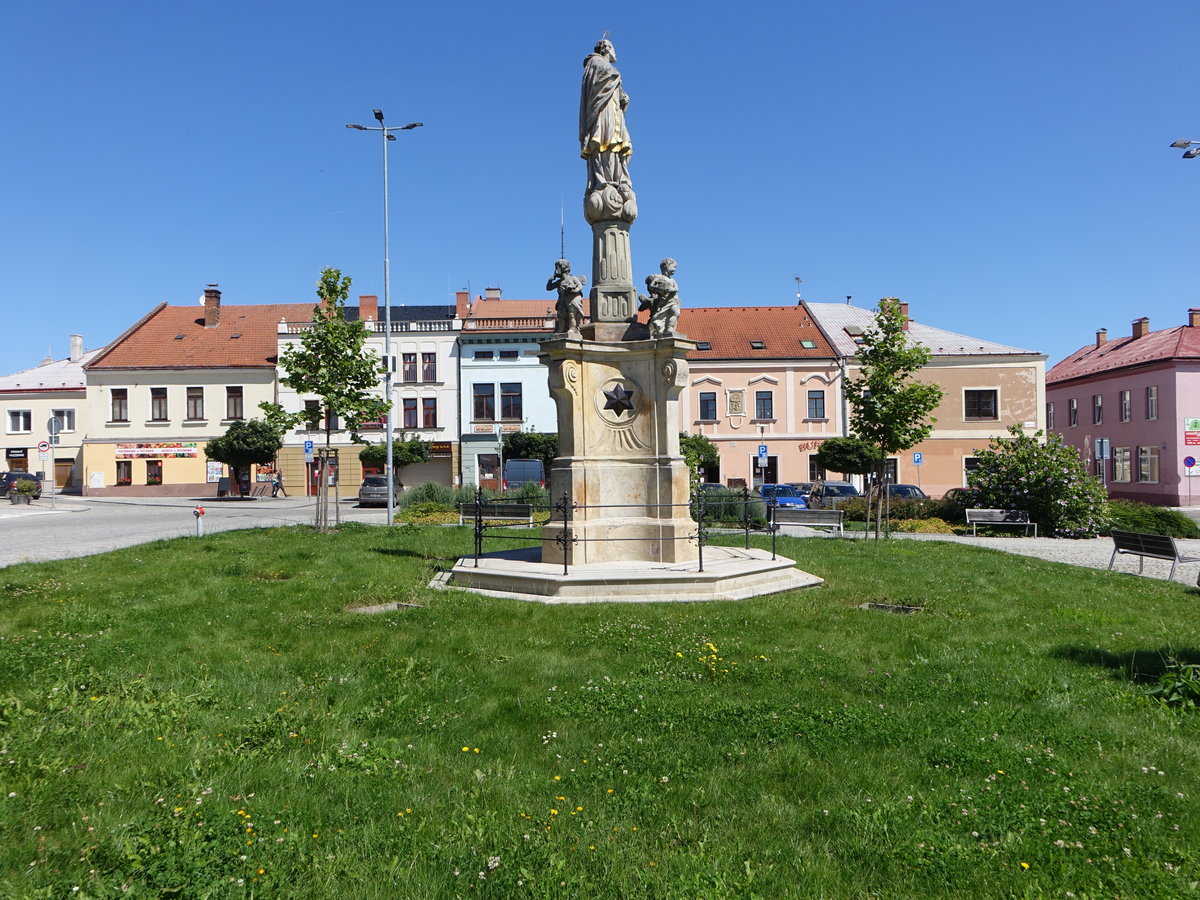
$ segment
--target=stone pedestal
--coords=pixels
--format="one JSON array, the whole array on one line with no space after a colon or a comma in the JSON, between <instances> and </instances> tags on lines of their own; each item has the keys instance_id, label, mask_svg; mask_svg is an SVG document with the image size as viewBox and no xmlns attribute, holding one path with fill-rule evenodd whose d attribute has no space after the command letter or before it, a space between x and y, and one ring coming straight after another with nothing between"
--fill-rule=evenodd
<instances>
[{"instance_id":1,"label":"stone pedestal","mask_svg":"<svg viewBox=\"0 0 1200 900\"><path fill-rule=\"evenodd\" d=\"M682 336L658 339L611 342L558 338L543 343L539 359L549 367L549 387L558 407L559 455L550 472L551 502L557 504L566 492L579 508L572 511L568 529L576 540L564 548L558 541L563 529L559 511L543 529L541 560L545 563L562 563L564 551L569 565L630 561L679 563L697 559L696 526L689 512L689 471L679 449L679 395L687 380L686 353L697 345Z\"/></svg>"},{"instance_id":2,"label":"stone pedestal","mask_svg":"<svg viewBox=\"0 0 1200 900\"><path fill-rule=\"evenodd\" d=\"M629 230L631 222L620 220L592 222L593 250L592 288L590 292L591 319L593 323L627 323L635 320L638 313L637 292L633 285Z\"/></svg>"}]
</instances>

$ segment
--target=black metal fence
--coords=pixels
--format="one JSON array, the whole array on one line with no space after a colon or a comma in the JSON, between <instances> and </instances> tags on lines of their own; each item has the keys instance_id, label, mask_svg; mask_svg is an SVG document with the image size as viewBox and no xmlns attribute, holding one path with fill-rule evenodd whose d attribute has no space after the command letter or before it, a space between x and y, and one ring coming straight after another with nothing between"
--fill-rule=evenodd
<instances>
[{"instance_id":1,"label":"black metal fence","mask_svg":"<svg viewBox=\"0 0 1200 900\"><path fill-rule=\"evenodd\" d=\"M734 498L725 494L715 501L709 501L702 490L695 491L687 503L669 504L580 504L573 502L566 491L556 503L524 503L486 498L482 489L478 490L473 505L474 549L474 565L478 568L484 540L523 541L541 543L548 539L547 531L554 534L554 542L563 552L563 575L569 574L569 548L581 542L647 541L645 537L609 537L585 538L575 534L572 525L578 511L598 509L662 509L687 508L696 526L694 533L673 538L653 538L660 541L695 541L698 549L698 570L704 572L704 548L708 543L709 519L715 512L725 522L740 520L745 549L750 549L750 536L752 532L770 533L772 560L776 559L775 501L758 497L743 487ZM513 507L527 507L531 511L551 511L551 517L542 527L542 536L498 534L499 529L510 530L515 527L528 527L528 521L517 524L512 519ZM764 526L758 527L759 518L755 513L764 506L767 512ZM738 517L730 518L730 511L736 511Z\"/></svg>"}]
</instances>

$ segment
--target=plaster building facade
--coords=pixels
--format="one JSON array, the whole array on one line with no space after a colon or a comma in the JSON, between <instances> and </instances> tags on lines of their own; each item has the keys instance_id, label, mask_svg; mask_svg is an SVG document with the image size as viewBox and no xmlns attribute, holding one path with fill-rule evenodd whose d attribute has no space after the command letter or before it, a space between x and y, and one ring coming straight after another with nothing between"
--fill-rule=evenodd
<instances>
[{"instance_id":1,"label":"plaster building facade","mask_svg":"<svg viewBox=\"0 0 1200 900\"><path fill-rule=\"evenodd\" d=\"M99 354L101 350L84 351L83 336L70 334L70 356L61 360L45 359L38 366L0 378L0 406L4 420L4 428L0 438L4 471L43 472L47 478L52 472L57 490L76 491L80 489L83 438L88 432L89 414L84 366ZM51 442L49 423L51 418L57 419L59 431L57 443L52 445L43 459L38 447L41 442Z\"/></svg>"},{"instance_id":2,"label":"plaster building facade","mask_svg":"<svg viewBox=\"0 0 1200 900\"><path fill-rule=\"evenodd\" d=\"M920 380L937 384L943 389L943 399L932 415L936 422L930 438L889 460L892 481L919 485L929 496L939 496L950 488L964 486L977 450L986 448L991 437L1005 434L1010 425L1017 425L1029 434L1045 428L1046 375L1044 354L952 332L907 318L907 330L912 341L930 348L932 359L919 373ZM856 350L864 332L873 326L876 311L839 303L802 303L828 340L849 380L857 375ZM908 303L901 303L902 312L908 318Z\"/></svg>"},{"instance_id":3,"label":"plaster building facade","mask_svg":"<svg viewBox=\"0 0 1200 900\"><path fill-rule=\"evenodd\" d=\"M1104 481L1111 497L1169 506L1192 505L1200 496L1200 467L1184 465L1187 458L1200 458L1200 308L1190 308L1186 324L1152 332L1148 318L1134 319L1130 336L1110 339L1105 329L1098 330L1095 340L1055 365L1047 375L1047 425L1078 450L1092 472Z\"/></svg>"}]
</instances>

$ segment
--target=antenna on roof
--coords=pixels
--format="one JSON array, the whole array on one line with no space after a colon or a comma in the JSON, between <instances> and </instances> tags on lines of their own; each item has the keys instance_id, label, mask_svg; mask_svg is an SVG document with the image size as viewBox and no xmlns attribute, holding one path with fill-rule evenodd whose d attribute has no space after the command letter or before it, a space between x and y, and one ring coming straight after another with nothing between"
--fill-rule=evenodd
<instances>
[{"instance_id":1,"label":"antenna on roof","mask_svg":"<svg viewBox=\"0 0 1200 900\"><path fill-rule=\"evenodd\" d=\"M802 300L801 293L801 289L802 279L799 275L794 276L794 280L796 284L796 291L795 295L797 299L798 303Z\"/></svg>"},{"instance_id":2,"label":"antenna on roof","mask_svg":"<svg viewBox=\"0 0 1200 900\"><path fill-rule=\"evenodd\" d=\"M565 258L565 211L563 195L560 195L560 258Z\"/></svg>"},{"instance_id":3,"label":"antenna on roof","mask_svg":"<svg viewBox=\"0 0 1200 900\"><path fill-rule=\"evenodd\" d=\"M847 305L850 305L851 303L852 296L850 295L846 295L846 301Z\"/></svg>"}]
</instances>

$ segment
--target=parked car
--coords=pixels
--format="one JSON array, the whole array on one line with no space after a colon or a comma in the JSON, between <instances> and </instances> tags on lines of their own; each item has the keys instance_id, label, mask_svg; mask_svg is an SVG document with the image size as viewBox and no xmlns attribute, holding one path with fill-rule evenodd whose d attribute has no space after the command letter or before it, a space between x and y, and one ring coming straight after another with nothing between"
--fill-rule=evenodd
<instances>
[{"instance_id":1,"label":"parked car","mask_svg":"<svg viewBox=\"0 0 1200 900\"><path fill-rule=\"evenodd\" d=\"M33 473L9 471L11 472L0 472L0 497L8 496L10 491L15 487L17 481L26 480L33 481L38 483L38 491L33 495L35 499L40 498L42 486L40 480Z\"/></svg>"},{"instance_id":2,"label":"parked car","mask_svg":"<svg viewBox=\"0 0 1200 900\"><path fill-rule=\"evenodd\" d=\"M360 506L386 506L388 495L387 477L382 475L369 475L364 477L358 493L358 498Z\"/></svg>"},{"instance_id":3,"label":"parked car","mask_svg":"<svg viewBox=\"0 0 1200 900\"><path fill-rule=\"evenodd\" d=\"M791 486L795 488L807 499L810 497L816 483L809 481L807 482L800 482L790 483Z\"/></svg>"},{"instance_id":4,"label":"parked car","mask_svg":"<svg viewBox=\"0 0 1200 900\"><path fill-rule=\"evenodd\" d=\"M772 501L779 506L802 508L808 508L807 500L796 488L789 484L762 484L756 488L756 492L765 500Z\"/></svg>"},{"instance_id":5,"label":"parked car","mask_svg":"<svg viewBox=\"0 0 1200 900\"><path fill-rule=\"evenodd\" d=\"M725 486L719 483L710 483L704 482L697 485L698 490L707 493L718 491L726 489Z\"/></svg>"},{"instance_id":6,"label":"parked car","mask_svg":"<svg viewBox=\"0 0 1200 900\"><path fill-rule=\"evenodd\" d=\"M541 460L521 459L511 459L505 461L504 466L503 491L515 490L528 483L534 483L541 487L545 488L545 477L544 466Z\"/></svg>"},{"instance_id":7,"label":"parked car","mask_svg":"<svg viewBox=\"0 0 1200 900\"><path fill-rule=\"evenodd\" d=\"M952 488L945 492L942 499L959 505L965 507L973 507L979 492L976 488L964 487L958 487Z\"/></svg>"},{"instance_id":8,"label":"parked car","mask_svg":"<svg viewBox=\"0 0 1200 900\"><path fill-rule=\"evenodd\" d=\"M860 496L858 489L851 482L841 481L816 482L808 498L810 508L835 508L844 501Z\"/></svg>"},{"instance_id":9,"label":"parked car","mask_svg":"<svg viewBox=\"0 0 1200 900\"><path fill-rule=\"evenodd\" d=\"M892 499L907 500L917 500L928 499L927 495L919 486L910 484L887 484L888 494Z\"/></svg>"}]
</instances>

